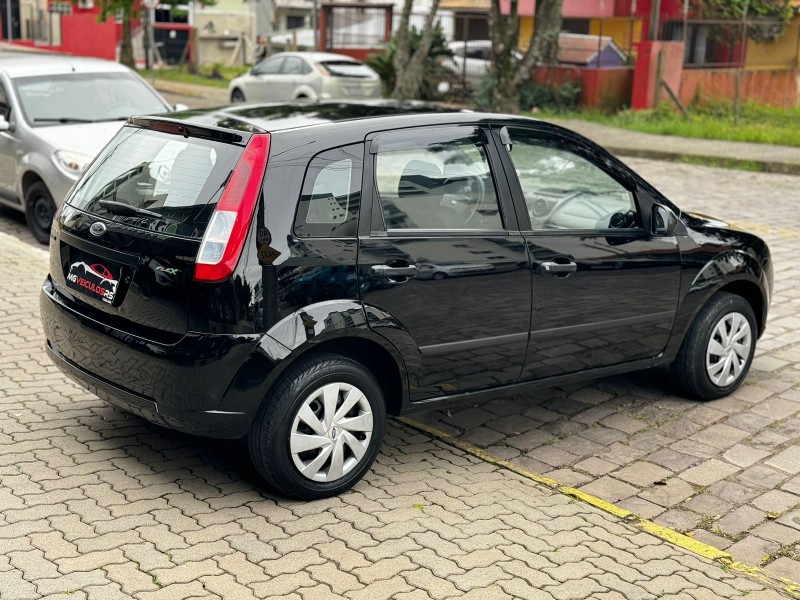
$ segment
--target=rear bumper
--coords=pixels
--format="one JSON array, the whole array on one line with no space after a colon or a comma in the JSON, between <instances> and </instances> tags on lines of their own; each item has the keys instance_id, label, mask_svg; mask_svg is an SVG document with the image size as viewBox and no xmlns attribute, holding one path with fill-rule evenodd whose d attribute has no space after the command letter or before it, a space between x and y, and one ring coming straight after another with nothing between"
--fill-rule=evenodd
<instances>
[{"instance_id":1,"label":"rear bumper","mask_svg":"<svg viewBox=\"0 0 800 600\"><path fill-rule=\"evenodd\" d=\"M259 342L260 336L203 335L188 334L174 345L160 344L104 325L86 317L60 297L48 279L43 287L40 298L41 316L46 338L46 349L53 362L67 375L103 400L157 424L191 434L223 438L238 438L245 434L254 415L251 410L225 410L228 392L240 369Z\"/></svg>"}]
</instances>

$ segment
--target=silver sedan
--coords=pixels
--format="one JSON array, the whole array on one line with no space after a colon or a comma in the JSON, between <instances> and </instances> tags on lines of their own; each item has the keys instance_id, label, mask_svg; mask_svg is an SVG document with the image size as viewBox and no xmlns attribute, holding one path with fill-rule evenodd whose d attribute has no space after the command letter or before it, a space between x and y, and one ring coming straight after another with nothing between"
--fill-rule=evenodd
<instances>
[{"instance_id":1,"label":"silver sedan","mask_svg":"<svg viewBox=\"0 0 800 600\"><path fill-rule=\"evenodd\" d=\"M69 190L96 155L111 139L131 115L162 113L171 110L169 104L141 78L129 69L117 63L102 60L45 54L0 53L0 204L22 211L36 239L42 243L48 243L53 215Z\"/></svg>"},{"instance_id":2,"label":"silver sedan","mask_svg":"<svg viewBox=\"0 0 800 600\"><path fill-rule=\"evenodd\" d=\"M232 80L229 86L231 102L266 102L304 100L377 98L381 96L381 83L379 75L369 67L348 56L330 53L310 52L286 52L276 54L260 62L248 73Z\"/></svg>"}]
</instances>

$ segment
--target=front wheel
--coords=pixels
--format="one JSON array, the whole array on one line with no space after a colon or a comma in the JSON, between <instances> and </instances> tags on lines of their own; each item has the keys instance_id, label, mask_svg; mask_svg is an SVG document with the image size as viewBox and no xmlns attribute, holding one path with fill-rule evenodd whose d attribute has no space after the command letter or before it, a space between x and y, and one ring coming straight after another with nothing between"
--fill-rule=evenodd
<instances>
[{"instance_id":1,"label":"front wheel","mask_svg":"<svg viewBox=\"0 0 800 600\"><path fill-rule=\"evenodd\" d=\"M379 451L385 427L385 401L381 389L374 376L360 364L346 357L333 354L321 354L302 361L288 371L258 411L248 435L248 442L251 458L260 475L269 483L288 496L309 500L333 496L351 488L368 471Z\"/></svg>"},{"instance_id":2,"label":"front wheel","mask_svg":"<svg viewBox=\"0 0 800 600\"><path fill-rule=\"evenodd\" d=\"M37 241L43 244L48 244L50 239L50 233L53 217L56 211L56 207L52 197L49 191L43 182L39 181L30 186L25 195L26 211L25 209L26 220L29 227Z\"/></svg>"},{"instance_id":3,"label":"front wheel","mask_svg":"<svg viewBox=\"0 0 800 600\"><path fill-rule=\"evenodd\" d=\"M241 103L245 102L245 97L242 91L237 88L232 91L231 96L231 103Z\"/></svg>"},{"instance_id":4,"label":"front wheel","mask_svg":"<svg viewBox=\"0 0 800 600\"><path fill-rule=\"evenodd\" d=\"M750 304L740 296L720 291L713 296L701 310L688 333L672 366L673 374L681 391L687 396L702 400L711 400L723 397L735 391L743 382L751 366L755 350L757 326L754 313Z\"/></svg>"}]
</instances>

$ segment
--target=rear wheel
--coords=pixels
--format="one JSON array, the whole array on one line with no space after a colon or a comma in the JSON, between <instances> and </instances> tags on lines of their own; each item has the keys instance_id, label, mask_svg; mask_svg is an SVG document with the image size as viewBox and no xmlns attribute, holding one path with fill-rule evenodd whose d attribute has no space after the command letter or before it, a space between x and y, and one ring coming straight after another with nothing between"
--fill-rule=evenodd
<instances>
[{"instance_id":1,"label":"rear wheel","mask_svg":"<svg viewBox=\"0 0 800 600\"><path fill-rule=\"evenodd\" d=\"M245 102L245 97L242 91L237 88L231 92L231 103L241 103Z\"/></svg>"},{"instance_id":2,"label":"rear wheel","mask_svg":"<svg viewBox=\"0 0 800 600\"><path fill-rule=\"evenodd\" d=\"M346 357L333 354L321 354L302 361L288 371L272 393L263 403L248 434L249 451L254 465L264 479L285 494L296 498L313 499L336 495L350 488L368 471L380 448L385 426L385 401L380 387L372 374L360 364Z\"/></svg>"},{"instance_id":3,"label":"rear wheel","mask_svg":"<svg viewBox=\"0 0 800 600\"><path fill-rule=\"evenodd\" d=\"M687 335L672 367L674 376L681 391L687 396L702 400L713 400L730 394L740 386L748 373L754 355L757 329L754 312L750 304L741 297L730 293L721 292L714 295L699 313Z\"/></svg>"},{"instance_id":4,"label":"rear wheel","mask_svg":"<svg viewBox=\"0 0 800 600\"><path fill-rule=\"evenodd\" d=\"M50 239L50 231L53 217L56 211L56 207L52 197L49 191L43 182L39 181L32 184L28 189L25 195L26 211L25 211L27 223L37 241L43 244L48 244Z\"/></svg>"}]
</instances>

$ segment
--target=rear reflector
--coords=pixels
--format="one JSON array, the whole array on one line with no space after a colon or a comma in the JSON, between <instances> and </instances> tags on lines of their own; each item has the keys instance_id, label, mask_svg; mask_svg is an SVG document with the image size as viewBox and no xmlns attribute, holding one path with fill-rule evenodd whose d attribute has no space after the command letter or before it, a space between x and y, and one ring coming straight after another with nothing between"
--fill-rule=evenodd
<instances>
[{"instance_id":1,"label":"rear reflector","mask_svg":"<svg viewBox=\"0 0 800 600\"><path fill-rule=\"evenodd\" d=\"M196 261L194 276L195 280L206 282L216 282L223 281L231 275L240 257L262 184L269 152L270 140L269 134L257 134L252 136L236 166L212 216L203 238Z\"/></svg>"}]
</instances>

